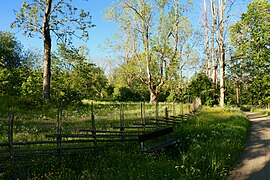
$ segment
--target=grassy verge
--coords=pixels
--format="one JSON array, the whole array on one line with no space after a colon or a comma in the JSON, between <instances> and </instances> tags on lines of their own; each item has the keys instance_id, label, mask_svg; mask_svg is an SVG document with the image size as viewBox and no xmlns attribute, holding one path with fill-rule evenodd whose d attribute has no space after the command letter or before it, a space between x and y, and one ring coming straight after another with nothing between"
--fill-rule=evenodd
<instances>
[{"instance_id":1,"label":"grassy verge","mask_svg":"<svg viewBox=\"0 0 270 180\"><path fill-rule=\"evenodd\" d=\"M175 127L173 137L181 142L175 146L155 153L141 153L138 142L106 144L102 150L90 152L80 155L38 158L31 160L34 165L26 167L16 164L16 172L17 176L29 177L32 179L193 179L225 179L228 173L244 147L249 127L249 123L240 111L231 111L230 109L208 108L204 108L197 116L192 118L187 122ZM5 173L0 175L4 178L12 178L8 170ZM32 123L32 127L36 126ZM42 132L42 129L37 130Z\"/></svg>"},{"instance_id":2,"label":"grassy verge","mask_svg":"<svg viewBox=\"0 0 270 180\"><path fill-rule=\"evenodd\" d=\"M251 110L251 112L255 112L260 114L269 116L270 114L270 109L261 109L255 108L251 108L250 112Z\"/></svg>"},{"instance_id":3,"label":"grassy verge","mask_svg":"<svg viewBox=\"0 0 270 180\"><path fill-rule=\"evenodd\" d=\"M249 123L242 113L237 111L230 111L229 109L223 110L218 108L212 109L209 108L202 111L200 115L193 119L189 125L185 126L180 126L175 134L182 142L179 146L180 157L179 168L180 174L185 174L192 178L190 179L225 179L229 171L239 156L244 147L248 132L249 127Z\"/></svg>"}]
</instances>

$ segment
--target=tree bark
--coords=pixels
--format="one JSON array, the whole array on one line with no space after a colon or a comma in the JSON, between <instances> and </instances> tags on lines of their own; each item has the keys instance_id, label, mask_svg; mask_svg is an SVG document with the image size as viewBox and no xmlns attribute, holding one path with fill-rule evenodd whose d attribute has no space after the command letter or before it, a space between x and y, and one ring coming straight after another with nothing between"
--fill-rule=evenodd
<instances>
[{"instance_id":1,"label":"tree bark","mask_svg":"<svg viewBox=\"0 0 270 180\"><path fill-rule=\"evenodd\" d=\"M238 81L236 84L236 100L238 107L240 104L240 85Z\"/></svg>"},{"instance_id":2,"label":"tree bark","mask_svg":"<svg viewBox=\"0 0 270 180\"><path fill-rule=\"evenodd\" d=\"M224 46L220 47L222 48L220 58L220 105L223 109L225 105L225 57L224 48L225 50Z\"/></svg>"},{"instance_id":3,"label":"tree bark","mask_svg":"<svg viewBox=\"0 0 270 180\"><path fill-rule=\"evenodd\" d=\"M154 91L150 91L150 103L152 104L156 104L158 102L158 98L157 100L158 96L157 97L158 94Z\"/></svg>"},{"instance_id":4,"label":"tree bark","mask_svg":"<svg viewBox=\"0 0 270 180\"><path fill-rule=\"evenodd\" d=\"M211 35L210 39L211 43L211 52L212 68L212 78L213 86L216 87L217 83L217 67L215 57L215 30L217 14L216 9L215 0L211 0L210 4L211 4L212 21L211 28Z\"/></svg>"},{"instance_id":5,"label":"tree bark","mask_svg":"<svg viewBox=\"0 0 270 180\"><path fill-rule=\"evenodd\" d=\"M219 30L219 49L218 47L219 55L220 73L220 107L224 108L225 104L225 45L224 28L225 24L224 13L224 8L226 4L226 0L219 0L219 14L220 12L219 18L220 20L219 25L220 23Z\"/></svg>"},{"instance_id":6,"label":"tree bark","mask_svg":"<svg viewBox=\"0 0 270 180\"><path fill-rule=\"evenodd\" d=\"M207 10L206 0L204 0L204 20L205 36L205 47L206 63L206 76L209 77L211 76L210 67L210 59L209 44L209 34L208 25Z\"/></svg>"},{"instance_id":7,"label":"tree bark","mask_svg":"<svg viewBox=\"0 0 270 180\"><path fill-rule=\"evenodd\" d=\"M44 45L44 64L43 83L43 97L46 101L47 100L50 98L50 88L51 70L51 44L50 29L49 25L50 19L50 15L52 3L52 0L46 0L46 11L44 16L44 20L42 29Z\"/></svg>"}]
</instances>

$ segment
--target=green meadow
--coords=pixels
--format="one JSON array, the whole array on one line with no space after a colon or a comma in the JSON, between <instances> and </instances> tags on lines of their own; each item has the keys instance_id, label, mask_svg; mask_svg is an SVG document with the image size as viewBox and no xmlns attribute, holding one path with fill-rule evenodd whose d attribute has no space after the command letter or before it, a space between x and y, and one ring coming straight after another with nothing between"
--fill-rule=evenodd
<instances>
[{"instance_id":1,"label":"green meadow","mask_svg":"<svg viewBox=\"0 0 270 180\"><path fill-rule=\"evenodd\" d=\"M98 144L95 150L69 155L31 158L31 163L26 166L24 163L20 163L20 159L15 161L15 174L6 164L6 169L0 173L0 178L7 178L18 177L36 179L225 179L244 147L248 132L249 127L249 123L245 116L240 110L227 108L223 109L219 108L211 108L203 107L197 114L190 117L185 122L174 125L173 139L177 140L177 144L153 153L144 153L140 151L140 145L138 141L126 142L110 142ZM102 102L91 102L86 101L83 105L79 105L75 107L66 107L63 111L63 133L75 133L80 128L91 128L91 112L94 111L96 122L96 128L111 130L120 123L120 103ZM46 140L45 134L56 133L56 116L57 110L51 107L48 111L40 110L40 113L36 110L20 111L19 109L13 108L15 116L14 125L14 141L27 141ZM124 103L125 121L125 126L131 126L133 122L139 122L141 115L141 103ZM164 118L164 110L167 106L170 115L177 114L181 114L183 109L184 113L188 113L188 106L186 105L167 103L160 103L159 108L159 116ZM7 113L10 109L1 106L1 142L7 142ZM143 104L145 112L146 120L155 117L155 107L148 104ZM32 144L30 148L34 148Z\"/></svg>"}]
</instances>

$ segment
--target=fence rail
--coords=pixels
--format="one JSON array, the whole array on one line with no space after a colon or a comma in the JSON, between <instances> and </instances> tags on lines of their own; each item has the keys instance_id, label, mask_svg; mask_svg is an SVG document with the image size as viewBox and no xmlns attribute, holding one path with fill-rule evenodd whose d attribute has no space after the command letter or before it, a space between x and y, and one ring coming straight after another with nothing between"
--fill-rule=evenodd
<instances>
[{"instance_id":1,"label":"fence rail","mask_svg":"<svg viewBox=\"0 0 270 180\"><path fill-rule=\"evenodd\" d=\"M92 108L91 115L91 121L90 128L81 128L77 133L62 133L62 111L60 107L58 108L57 117L57 128L55 134L46 134L46 140L22 142L14 141L14 114L9 115L8 120L8 134L7 132L8 142L0 142L0 170L6 169L7 164L12 167L17 159L25 158L27 163L28 158L34 158L38 156L61 156L65 154L73 154L68 150L74 150L74 153L80 153L79 150L83 150L82 153L89 151L97 150L98 143L111 142L115 142L138 141L138 136L163 127L173 126L176 124L184 122L192 113L196 111L198 107L194 104L188 106L188 114L184 114L176 115L174 105L171 111L166 107L164 110L164 115L162 118L159 113L158 105L156 105L156 109L155 118L146 118L144 105L142 102L140 108L140 117L137 122L130 126L125 125L125 110L123 105L120 106L120 121L119 126L114 126L114 130L107 130L97 129L96 126L95 117ZM170 117L169 114L173 114Z\"/></svg>"}]
</instances>

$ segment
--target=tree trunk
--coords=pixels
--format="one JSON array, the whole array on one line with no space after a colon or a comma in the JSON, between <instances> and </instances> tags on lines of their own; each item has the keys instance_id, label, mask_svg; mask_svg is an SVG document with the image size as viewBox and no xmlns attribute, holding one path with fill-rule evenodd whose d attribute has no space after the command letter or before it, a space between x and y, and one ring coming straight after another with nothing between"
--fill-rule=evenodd
<instances>
[{"instance_id":1,"label":"tree trunk","mask_svg":"<svg viewBox=\"0 0 270 180\"><path fill-rule=\"evenodd\" d=\"M51 8L52 2L52 0L46 0L46 11L44 16L44 20L42 29L44 45L44 65L43 84L43 97L46 101L47 100L50 98L50 87L51 69L51 44L50 29L49 25Z\"/></svg>"},{"instance_id":2,"label":"tree trunk","mask_svg":"<svg viewBox=\"0 0 270 180\"><path fill-rule=\"evenodd\" d=\"M158 98L158 94L154 91L150 91L150 103L152 104L156 104L158 101L157 96Z\"/></svg>"},{"instance_id":3,"label":"tree trunk","mask_svg":"<svg viewBox=\"0 0 270 180\"><path fill-rule=\"evenodd\" d=\"M216 9L215 1L213 0L211 0L211 8L212 18L211 31L211 35L210 39L211 43L211 52L212 68L212 78L213 86L216 87L217 83L217 67L215 57L215 30L217 14Z\"/></svg>"},{"instance_id":4,"label":"tree trunk","mask_svg":"<svg viewBox=\"0 0 270 180\"><path fill-rule=\"evenodd\" d=\"M238 81L236 84L236 100L238 107L240 104L240 85Z\"/></svg>"},{"instance_id":5,"label":"tree trunk","mask_svg":"<svg viewBox=\"0 0 270 180\"><path fill-rule=\"evenodd\" d=\"M225 105L225 61L224 63L225 59L225 55L224 50L222 50L220 62L220 105L223 109ZM225 47L221 48L224 49L224 48Z\"/></svg>"},{"instance_id":6,"label":"tree trunk","mask_svg":"<svg viewBox=\"0 0 270 180\"><path fill-rule=\"evenodd\" d=\"M219 49L218 47L219 54L220 72L220 107L224 108L225 104L225 44L224 26L225 28L224 9L225 9L224 7L226 3L226 0L219 0L219 14L220 12L219 19L220 19L219 26L219 41L218 39L219 45Z\"/></svg>"},{"instance_id":7,"label":"tree trunk","mask_svg":"<svg viewBox=\"0 0 270 180\"><path fill-rule=\"evenodd\" d=\"M209 77L211 76L210 67L210 59L209 44L209 37L208 24L207 13L207 9L206 0L204 0L204 20L205 36L205 47L206 63L206 76Z\"/></svg>"}]
</instances>

